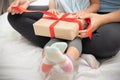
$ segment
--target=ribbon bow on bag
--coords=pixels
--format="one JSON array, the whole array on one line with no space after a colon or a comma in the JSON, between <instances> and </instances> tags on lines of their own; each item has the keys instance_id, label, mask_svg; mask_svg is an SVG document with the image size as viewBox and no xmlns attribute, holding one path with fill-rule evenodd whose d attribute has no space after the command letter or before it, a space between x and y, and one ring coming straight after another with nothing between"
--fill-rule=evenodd
<instances>
[{"instance_id":1,"label":"ribbon bow on bag","mask_svg":"<svg viewBox=\"0 0 120 80\"><path fill-rule=\"evenodd\" d=\"M78 23L79 27L79 30L82 30L81 23L78 19L74 18L67 18L65 17L69 15L70 14L65 14L61 17L59 18L54 14L53 14L50 12L45 11L41 10L28 10L21 7L11 7L15 10L23 13L24 12L40 12L46 15L48 15L42 18L51 19L57 20L52 24L50 26L50 31L51 37L55 37L54 28L54 27L61 19L63 21L74 22ZM85 19L88 24L87 30L87 34L90 39L92 39L92 31L90 27L91 27L91 20L88 18Z\"/></svg>"}]
</instances>

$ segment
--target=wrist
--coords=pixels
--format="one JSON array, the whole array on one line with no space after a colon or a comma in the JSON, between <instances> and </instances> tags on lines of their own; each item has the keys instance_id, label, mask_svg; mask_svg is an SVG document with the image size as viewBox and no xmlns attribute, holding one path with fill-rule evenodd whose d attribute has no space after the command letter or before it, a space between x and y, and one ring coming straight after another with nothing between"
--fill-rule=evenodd
<instances>
[{"instance_id":1,"label":"wrist","mask_svg":"<svg viewBox=\"0 0 120 80\"><path fill-rule=\"evenodd\" d=\"M105 15L101 15L102 20L101 21L102 25L105 24L112 22L112 18L107 14L103 14Z\"/></svg>"},{"instance_id":2,"label":"wrist","mask_svg":"<svg viewBox=\"0 0 120 80\"><path fill-rule=\"evenodd\" d=\"M53 7L49 6L49 9L55 9L57 8Z\"/></svg>"}]
</instances>

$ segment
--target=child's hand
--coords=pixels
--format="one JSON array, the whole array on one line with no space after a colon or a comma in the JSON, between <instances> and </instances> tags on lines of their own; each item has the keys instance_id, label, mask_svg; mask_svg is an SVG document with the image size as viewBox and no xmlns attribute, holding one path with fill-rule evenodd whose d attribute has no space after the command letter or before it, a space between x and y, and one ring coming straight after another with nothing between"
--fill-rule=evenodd
<instances>
[{"instance_id":1,"label":"child's hand","mask_svg":"<svg viewBox=\"0 0 120 80\"><path fill-rule=\"evenodd\" d=\"M50 9L47 11L57 15L60 14L60 11L56 9Z\"/></svg>"},{"instance_id":2,"label":"child's hand","mask_svg":"<svg viewBox=\"0 0 120 80\"><path fill-rule=\"evenodd\" d=\"M78 34L78 37L83 38L87 38L88 37L87 30L87 29L83 30L80 30Z\"/></svg>"}]
</instances>

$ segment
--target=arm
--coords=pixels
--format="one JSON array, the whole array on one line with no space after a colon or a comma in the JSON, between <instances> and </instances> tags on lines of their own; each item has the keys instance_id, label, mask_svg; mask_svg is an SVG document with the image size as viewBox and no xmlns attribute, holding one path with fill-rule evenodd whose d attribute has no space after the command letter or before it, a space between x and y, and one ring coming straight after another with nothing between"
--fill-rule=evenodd
<instances>
[{"instance_id":1,"label":"arm","mask_svg":"<svg viewBox=\"0 0 120 80\"><path fill-rule=\"evenodd\" d=\"M101 15L104 19L102 20L102 24L105 24L113 22L120 22L120 9L117 10L107 14Z\"/></svg>"},{"instance_id":2,"label":"arm","mask_svg":"<svg viewBox=\"0 0 120 80\"><path fill-rule=\"evenodd\" d=\"M91 20L91 27L90 28L92 31L93 32L99 28L99 27L103 27L101 26L108 23L116 22L120 22L120 9L117 10L107 14L101 14L103 15L99 14L91 13L87 15L80 17L84 19L85 18L90 18ZM89 36L87 34L86 35L87 31L86 29L84 30L79 31L79 33L78 37L84 38Z\"/></svg>"},{"instance_id":3,"label":"arm","mask_svg":"<svg viewBox=\"0 0 120 80\"><path fill-rule=\"evenodd\" d=\"M49 0L49 9L56 9L55 2L55 0Z\"/></svg>"},{"instance_id":4,"label":"arm","mask_svg":"<svg viewBox=\"0 0 120 80\"><path fill-rule=\"evenodd\" d=\"M35 0L27 0L31 3L35 1L37 0Z\"/></svg>"},{"instance_id":5,"label":"arm","mask_svg":"<svg viewBox=\"0 0 120 80\"><path fill-rule=\"evenodd\" d=\"M92 25L93 23L92 27L92 31L95 31L96 30L103 25L109 23L116 22L120 22L120 9L117 10L112 12L111 12L107 14L102 15L96 14L90 14L89 16L91 20Z\"/></svg>"},{"instance_id":6,"label":"arm","mask_svg":"<svg viewBox=\"0 0 120 80\"><path fill-rule=\"evenodd\" d=\"M100 0L90 0L90 7L88 7L88 8L84 10L84 12L91 13L93 13L98 11L100 7Z\"/></svg>"},{"instance_id":7,"label":"arm","mask_svg":"<svg viewBox=\"0 0 120 80\"><path fill-rule=\"evenodd\" d=\"M79 11L72 14L77 15L74 17L79 18L80 18L80 17L85 15L89 13L94 13L98 11L100 7L100 0L90 0L90 6L86 9L82 11Z\"/></svg>"},{"instance_id":8,"label":"arm","mask_svg":"<svg viewBox=\"0 0 120 80\"><path fill-rule=\"evenodd\" d=\"M49 0L49 10L48 11L54 14L59 14L60 13L59 10L56 9L56 5L55 0Z\"/></svg>"}]
</instances>

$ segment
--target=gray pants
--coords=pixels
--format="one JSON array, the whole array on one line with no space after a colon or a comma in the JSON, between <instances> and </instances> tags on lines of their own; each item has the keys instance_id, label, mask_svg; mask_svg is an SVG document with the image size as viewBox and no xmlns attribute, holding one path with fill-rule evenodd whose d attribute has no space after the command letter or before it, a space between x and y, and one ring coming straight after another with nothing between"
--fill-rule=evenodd
<instances>
[{"instance_id":1,"label":"gray pants","mask_svg":"<svg viewBox=\"0 0 120 80\"><path fill-rule=\"evenodd\" d=\"M82 43L80 38L74 38L76 39L69 41L71 40L66 40L54 38L50 38L52 39L44 46L46 47L47 46L51 46L53 43L58 42L66 42L68 45L69 48L71 46L77 48L81 54L82 50Z\"/></svg>"}]
</instances>

